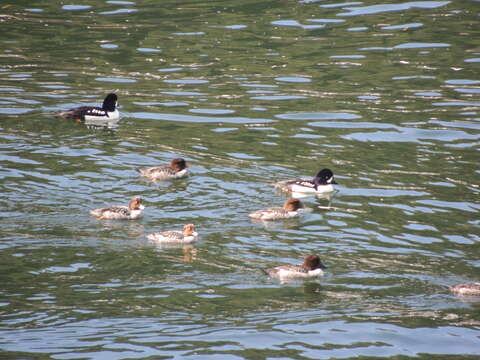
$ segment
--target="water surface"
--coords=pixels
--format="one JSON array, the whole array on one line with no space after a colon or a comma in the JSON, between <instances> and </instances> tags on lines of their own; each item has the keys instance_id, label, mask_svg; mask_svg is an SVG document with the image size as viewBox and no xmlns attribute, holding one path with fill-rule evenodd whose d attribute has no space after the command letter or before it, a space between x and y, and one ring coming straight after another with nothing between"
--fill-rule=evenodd
<instances>
[{"instance_id":1,"label":"water surface","mask_svg":"<svg viewBox=\"0 0 480 360\"><path fill-rule=\"evenodd\" d=\"M2 7L0 20L3 31L0 64L0 350L2 359L310 359L329 358L476 359L479 355L479 298L461 298L450 293L446 286L480 279L479 183L480 103L478 2L423 1L403 3L302 1L295 2L243 1L232 2L112 1L69 2L20 0ZM313 175L325 166L335 171L338 191L329 198L309 197L301 199L309 211L300 219L268 224L249 221L248 212L282 204L288 196L268 185L277 180ZM55 118L55 112L81 105L97 105L112 90L119 95L122 117L118 123L86 124ZM278 264L297 263L310 253L319 253L328 268L322 280L282 283L265 277L260 269ZM145 218L135 221L99 221L89 216L89 210L111 204L125 204L133 196L141 196L146 206ZM139 177L134 168L165 164L175 157L186 158L193 176L174 182L153 183ZM201 240L192 246L162 247L149 243L145 236L153 231L180 230L185 223L195 223Z\"/></svg>"}]
</instances>

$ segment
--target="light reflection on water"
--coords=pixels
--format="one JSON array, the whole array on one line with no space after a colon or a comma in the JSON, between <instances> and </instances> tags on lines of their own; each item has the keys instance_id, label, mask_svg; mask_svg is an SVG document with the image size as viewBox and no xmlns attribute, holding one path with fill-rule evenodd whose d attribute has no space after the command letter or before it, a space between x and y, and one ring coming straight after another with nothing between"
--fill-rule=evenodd
<instances>
[{"instance_id":1,"label":"light reflection on water","mask_svg":"<svg viewBox=\"0 0 480 360\"><path fill-rule=\"evenodd\" d=\"M456 354L460 351L467 355L476 355L476 352L464 352L464 348L477 339L478 331L470 330L459 332L456 327L447 326L435 328L421 327L412 330L395 325L378 322L350 323L340 320L332 321L327 324L309 323L311 319L305 318L303 314L295 312L286 313L267 315L260 313L242 320L234 318L217 321L208 319L194 318L187 322L181 314L165 315L164 320L167 326L160 331L157 318L140 318L133 327L129 318L105 319L101 323L96 320L88 320L70 324L58 324L54 335L49 328L31 330L28 339L19 339L17 330L12 332L11 342L29 343L28 347L19 347L18 351L42 348L44 353L54 353L54 358L65 359L93 357L117 359L126 358L141 358L165 356L188 358L210 358L214 354L221 354L222 358L242 358L246 347L253 347L258 351L266 351L277 357L287 350L289 357L295 357L301 354L309 359L327 356L346 358L362 355L387 357L397 354L399 348L409 349L412 343L416 343L416 350L427 353L430 348L418 340L425 331L429 332L432 339L438 342L438 350L443 354ZM52 335L59 338L63 347L59 348L55 341L48 340ZM339 340L344 333L349 333L354 340ZM241 322L235 328L224 324L228 322ZM415 356L417 351L406 350L404 355ZM286 316L298 319L294 324ZM256 334L259 330L263 335L260 339ZM130 343L121 339L131 339ZM97 338L100 333L103 339ZM197 325L206 321L205 325ZM392 339L397 340L392 345ZM331 344L338 344L332 348Z\"/></svg>"},{"instance_id":2,"label":"light reflection on water","mask_svg":"<svg viewBox=\"0 0 480 360\"><path fill-rule=\"evenodd\" d=\"M459 298L449 293L445 285L479 280L478 162L479 126L478 29L473 26L480 6L475 2L432 1L379 4L369 2L329 3L306 1L297 3L171 4L160 7L154 2L109 1L85 5L21 2L2 8L2 26L10 38L3 39L4 50L0 62L0 158L1 224L0 349L7 358L46 356L57 359L190 358L338 358L407 356L413 358L478 356L478 298ZM246 214L257 209L282 204L288 196L273 189L271 183L282 179L312 176L325 166L332 169L339 184L332 197L303 197L307 210L299 219L261 224L250 220ZM75 106L98 105L108 91L118 92L123 118L114 124L80 124L53 117L55 112ZM319 253L329 268L323 280L282 283L265 277L260 269L284 263L299 263L307 253ZM193 176L176 182L153 183L139 177L134 168L168 163L173 156L186 158ZM89 216L88 210L111 204L125 204L134 194L142 197L146 206L145 217L137 221L99 221ZM201 236L195 245L159 247L147 241L147 233L179 228L193 222Z\"/></svg>"}]
</instances>

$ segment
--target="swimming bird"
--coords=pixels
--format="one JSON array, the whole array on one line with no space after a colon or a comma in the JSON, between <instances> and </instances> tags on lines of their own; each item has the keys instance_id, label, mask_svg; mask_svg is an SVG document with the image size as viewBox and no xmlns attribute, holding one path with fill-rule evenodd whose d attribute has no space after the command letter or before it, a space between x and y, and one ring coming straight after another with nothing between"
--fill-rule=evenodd
<instances>
[{"instance_id":1,"label":"swimming bird","mask_svg":"<svg viewBox=\"0 0 480 360\"><path fill-rule=\"evenodd\" d=\"M261 210L258 210L249 214L249 217L253 219L264 220L276 220L293 218L299 216L299 209L303 208L303 205L299 199L295 198L291 198L284 202L283 207L273 207Z\"/></svg>"},{"instance_id":2,"label":"swimming bird","mask_svg":"<svg viewBox=\"0 0 480 360\"><path fill-rule=\"evenodd\" d=\"M282 279L295 278L309 278L323 276L323 269L327 268L321 261L319 255L309 255L304 258L303 264L299 265L287 265L279 266L272 268L262 270L271 277Z\"/></svg>"},{"instance_id":3,"label":"swimming bird","mask_svg":"<svg viewBox=\"0 0 480 360\"><path fill-rule=\"evenodd\" d=\"M308 179L302 178L287 180L280 181L273 184L274 187L286 192L301 193L314 193L318 194L330 192L334 192L334 187L333 185L338 183L334 179L334 175L332 171L328 168L324 168L316 174L316 176L312 179Z\"/></svg>"},{"instance_id":4,"label":"swimming bird","mask_svg":"<svg viewBox=\"0 0 480 360\"><path fill-rule=\"evenodd\" d=\"M141 203L141 197L133 197L130 202L128 206L119 206L115 205L90 211L90 214L96 217L100 220L128 220L135 219L139 218L143 216L143 211L145 207Z\"/></svg>"},{"instance_id":5,"label":"swimming bird","mask_svg":"<svg viewBox=\"0 0 480 360\"><path fill-rule=\"evenodd\" d=\"M116 94L110 92L105 98L101 107L87 106L83 106L74 108L61 112L57 114L58 117L67 118L72 118L79 121L87 121L104 120L115 121L119 120L119 113L116 108L118 105L118 99Z\"/></svg>"},{"instance_id":6,"label":"swimming bird","mask_svg":"<svg viewBox=\"0 0 480 360\"><path fill-rule=\"evenodd\" d=\"M452 286L447 287L454 293L461 296L480 296L480 282L474 282L470 283L465 283L459 284Z\"/></svg>"},{"instance_id":7,"label":"swimming bird","mask_svg":"<svg viewBox=\"0 0 480 360\"><path fill-rule=\"evenodd\" d=\"M173 231L157 232L147 235L148 239L153 242L166 243L191 243L197 241L198 234L193 224L188 224L183 226L183 231Z\"/></svg>"},{"instance_id":8,"label":"swimming bird","mask_svg":"<svg viewBox=\"0 0 480 360\"><path fill-rule=\"evenodd\" d=\"M187 162L182 158L176 158L171 160L170 164L168 165L159 166L147 168L146 169L136 168L137 172L153 181L164 180L170 180L183 178L189 175Z\"/></svg>"}]
</instances>

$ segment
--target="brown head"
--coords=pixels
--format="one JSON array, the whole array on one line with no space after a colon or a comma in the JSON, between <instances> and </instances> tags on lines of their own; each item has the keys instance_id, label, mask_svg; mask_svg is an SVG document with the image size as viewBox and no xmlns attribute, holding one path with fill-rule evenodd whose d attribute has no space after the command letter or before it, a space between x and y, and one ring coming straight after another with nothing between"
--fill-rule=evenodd
<instances>
[{"instance_id":1,"label":"brown head","mask_svg":"<svg viewBox=\"0 0 480 360\"><path fill-rule=\"evenodd\" d=\"M133 197L130 202L129 205L129 209L132 210L139 210L143 209L143 206L141 204L141 198L139 197Z\"/></svg>"},{"instance_id":2,"label":"brown head","mask_svg":"<svg viewBox=\"0 0 480 360\"><path fill-rule=\"evenodd\" d=\"M195 231L196 230L194 225L192 224L186 224L188 225L184 225L183 231L183 235L186 236L192 236Z\"/></svg>"},{"instance_id":3,"label":"brown head","mask_svg":"<svg viewBox=\"0 0 480 360\"><path fill-rule=\"evenodd\" d=\"M319 256L317 255L308 255L310 256L306 256L304 260L303 267L307 270L314 270L319 268L321 269L325 269L326 267L321 261Z\"/></svg>"},{"instance_id":4,"label":"brown head","mask_svg":"<svg viewBox=\"0 0 480 360\"><path fill-rule=\"evenodd\" d=\"M289 211L296 211L301 208L303 208L303 205L299 199L295 198L290 198L285 202L283 206L284 210Z\"/></svg>"},{"instance_id":5,"label":"brown head","mask_svg":"<svg viewBox=\"0 0 480 360\"><path fill-rule=\"evenodd\" d=\"M182 170L188 167L186 161L182 158L174 158L176 159L172 159L170 164L170 168L177 172Z\"/></svg>"}]
</instances>

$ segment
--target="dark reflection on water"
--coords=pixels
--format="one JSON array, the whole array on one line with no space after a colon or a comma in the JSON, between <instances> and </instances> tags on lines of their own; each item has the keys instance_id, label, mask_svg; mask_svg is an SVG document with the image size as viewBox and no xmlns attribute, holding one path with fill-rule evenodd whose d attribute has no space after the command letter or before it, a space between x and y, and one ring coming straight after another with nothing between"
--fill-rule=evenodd
<instances>
[{"instance_id":1,"label":"dark reflection on water","mask_svg":"<svg viewBox=\"0 0 480 360\"><path fill-rule=\"evenodd\" d=\"M4 35L0 62L0 347L3 357L69 359L179 358L212 359L288 358L297 359L380 357L471 359L478 357L479 298L461 298L449 293L446 285L479 280L478 159L480 104L478 2L425 1L396 3L360 2L241 2L171 3L124 1L93 1L86 4L19 1L1 7L0 20ZM251 211L282 204L289 195L276 191L270 184L281 179L312 176L325 166L332 169L339 184L332 197L302 197L307 210L298 220L253 223L247 216ZM55 112L75 106L96 105L112 90L120 96L122 119L118 122L80 124L53 116ZM319 253L329 269L321 280L281 282L265 277L261 269L279 264L294 264L310 253ZM89 216L89 209L127 202L133 196L143 197L146 217L136 221L99 221ZM193 176L174 182L151 182L138 176L134 168L165 164L175 157L187 159ZM194 222L200 235L197 243L187 246L156 246L145 239L148 233L180 228Z\"/></svg>"}]
</instances>

